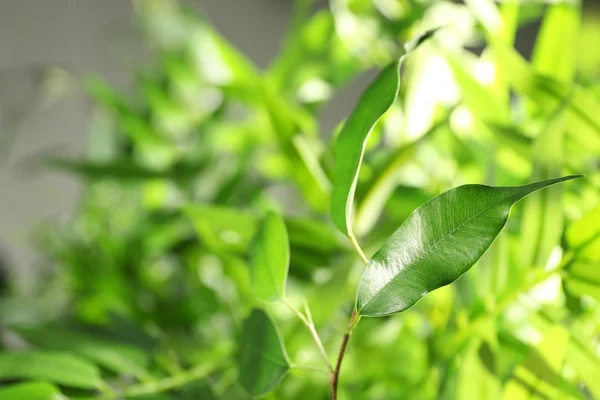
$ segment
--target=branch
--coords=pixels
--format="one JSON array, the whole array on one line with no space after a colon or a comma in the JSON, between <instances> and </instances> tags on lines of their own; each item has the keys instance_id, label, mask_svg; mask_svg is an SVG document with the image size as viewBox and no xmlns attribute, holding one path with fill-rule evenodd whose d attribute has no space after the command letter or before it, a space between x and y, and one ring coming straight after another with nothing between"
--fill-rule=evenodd
<instances>
[{"instance_id":1,"label":"branch","mask_svg":"<svg viewBox=\"0 0 600 400\"><path fill-rule=\"evenodd\" d=\"M310 314L308 319L299 311L284 298L282 298L282 302L301 320L308 329L318 349L321 356L326 364L327 367L330 372L333 372L333 369L323 345L317 332L311 317Z\"/></svg>"},{"instance_id":2,"label":"branch","mask_svg":"<svg viewBox=\"0 0 600 400\"><path fill-rule=\"evenodd\" d=\"M339 352L335 368L333 372L331 373L330 382L331 400L337 400L337 392L339 377L341 366L349 341L352 331L357 324L360 319L356 312L356 309L354 308L351 315L348 325L345 332Z\"/></svg>"}]
</instances>

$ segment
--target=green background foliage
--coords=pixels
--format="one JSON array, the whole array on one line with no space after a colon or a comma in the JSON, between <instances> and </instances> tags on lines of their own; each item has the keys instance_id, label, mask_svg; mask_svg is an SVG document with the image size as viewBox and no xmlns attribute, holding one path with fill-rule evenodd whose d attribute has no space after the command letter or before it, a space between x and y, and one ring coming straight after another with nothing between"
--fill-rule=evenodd
<instances>
[{"instance_id":1,"label":"green background foliage","mask_svg":"<svg viewBox=\"0 0 600 400\"><path fill-rule=\"evenodd\" d=\"M272 63L262 70L220 35L200 11L171 0L136 0L137 20L151 51L150 60L136 71L134 89L128 94L93 76L85 82L99 117L90 130L88 151L79 159L47 159L48 166L80 178L85 188L79 204L67 220L43 225L36 239L45 261L32 297L11 286L1 300L0 398L15 399L232 399L329 399L331 374L350 318L352 331L337 385L339 399L600 399L600 173L600 62L598 10L584 13L578 1L548 2L470 0L463 3L429 0L332 0L324 7L312 0L297 0L289 29ZM407 253L419 248L433 258L408 265L431 279L417 290L404 278L381 297L407 306L365 310L361 298L373 266L361 258L389 261L404 247ZM439 250L431 241L478 206L486 208L483 186L466 186L475 192L449 198L466 187L438 196L460 185L516 186L579 173L586 176L535 192L513 206L503 231L510 206L524 194L520 189L485 189L487 193L514 193L510 202L469 226ZM331 133L321 127L324 109L343 89L369 70L381 71L355 108ZM513 45L521 27L541 20L531 58L521 55ZM392 233L435 205L437 214L423 215L432 236ZM408 53L404 45L427 31L430 37ZM358 312L366 316L404 312L380 318L353 318L358 289Z\"/></svg>"}]
</instances>

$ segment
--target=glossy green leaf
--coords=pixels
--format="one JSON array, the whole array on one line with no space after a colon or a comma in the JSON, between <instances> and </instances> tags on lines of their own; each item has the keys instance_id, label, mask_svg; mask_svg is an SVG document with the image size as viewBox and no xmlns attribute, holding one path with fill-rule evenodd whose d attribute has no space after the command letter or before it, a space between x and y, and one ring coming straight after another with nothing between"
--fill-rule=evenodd
<instances>
[{"instance_id":1,"label":"glossy green leaf","mask_svg":"<svg viewBox=\"0 0 600 400\"><path fill-rule=\"evenodd\" d=\"M400 59L383 69L375 80L362 95L353 111L345 123L335 143L334 148L336 167L331 203L331 218L338 229L347 236L353 236L352 219L354 196L358 177L366 143L370 133L383 114L390 108L397 96L400 84L400 74L399 70L406 56L421 43L433 35L435 31L433 29L406 46L406 52Z\"/></svg>"},{"instance_id":2,"label":"glossy green leaf","mask_svg":"<svg viewBox=\"0 0 600 400\"><path fill-rule=\"evenodd\" d=\"M428 292L453 282L469 269L483 254L492 243L508 220L509 212L513 204L530 193L550 185L578 177L568 176L514 187L493 187L481 185L465 185L450 190L431 200L415 210L393 234L384 245L370 260L359 284L357 296L357 311L363 316L382 316L405 310L413 305Z\"/></svg>"},{"instance_id":3,"label":"glossy green leaf","mask_svg":"<svg viewBox=\"0 0 600 400\"><path fill-rule=\"evenodd\" d=\"M142 349L86 333L70 330L47 327L33 328L20 327L15 329L19 335L29 342L45 349L70 352L89 360L109 370L126 375L131 375L139 377L143 376L148 362L148 357Z\"/></svg>"},{"instance_id":4,"label":"glossy green leaf","mask_svg":"<svg viewBox=\"0 0 600 400\"><path fill-rule=\"evenodd\" d=\"M15 400L58 400L63 398L59 390L54 386L45 382L28 382L24 383L16 384L0 388L0 399Z\"/></svg>"},{"instance_id":5,"label":"glossy green leaf","mask_svg":"<svg viewBox=\"0 0 600 400\"><path fill-rule=\"evenodd\" d=\"M239 381L242 386L250 395L258 397L272 391L290 368L290 364L282 342L274 324L266 313L259 309L254 309L244 322L239 353Z\"/></svg>"},{"instance_id":6,"label":"glossy green leaf","mask_svg":"<svg viewBox=\"0 0 600 400\"><path fill-rule=\"evenodd\" d=\"M28 379L43 380L70 387L85 389L91 389L98 388L101 383L99 370L93 365L75 356L63 353L28 351L26 352L13 352L0 354L0 379Z\"/></svg>"},{"instance_id":7,"label":"glossy green leaf","mask_svg":"<svg viewBox=\"0 0 600 400\"><path fill-rule=\"evenodd\" d=\"M258 298L264 301L267 301L284 298L285 286L288 273L290 259L288 237L286 226L282 217L278 214L274 212L269 212L266 216L254 240L251 251L251 265L250 278L253 289Z\"/></svg>"}]
</instances>

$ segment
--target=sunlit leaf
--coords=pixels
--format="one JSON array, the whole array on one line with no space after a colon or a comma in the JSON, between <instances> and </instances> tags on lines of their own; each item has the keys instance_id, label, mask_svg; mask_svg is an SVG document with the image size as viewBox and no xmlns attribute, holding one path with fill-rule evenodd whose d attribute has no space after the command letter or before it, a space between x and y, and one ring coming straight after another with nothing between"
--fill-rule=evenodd
<instances>
[{"instance_id":1,"label":"sunlit leaf","mask_svg":"<svg viewBox=\"0 0 600 400\"><path fill-rule=\"evenodd\" d=\"M590 261L596 261L600 260L600 206L598 206L570 225L567 230L566 234L567 240L570 246L577 254L578 259Z\"/></svg>"},{"instance_id":2,"label":"sunlit leaf","mask_svg":"<svg viewBox=\"0 0 600 400\"><path fill-rule=\"evenodd\" d=\"M465 350L464 359L460 369L460 373L458 381L458 388L457 398L463 400L498 399L500 392L500 380L496 373L496 368L494 364L494 355L489 345L484 341L474 338Z\"/></svg>"},{"instance_id":3,"label":"sunlit leaf","mask_svg":"<svg viewBox=\"0 0 600 400\"><path fill-rule=\"evenodd\" d=\"M285 286L288 272L290 255L287 230L282 217L278 214L274 212L270 212L266 216L254 240L251 251L251 283L256 294L261 300L267 301L279 298L284 298Z\"/></svg>"},{"instance_id":4,"label":"sunlit leaf","mask_svg":"<svg viewBox=\"0 0 600 400\"><path fill-rule=\"evenodd\" d=\"M579 340L571 340L567 348L566 359L567 364L574 368L578 376L584 383L594 397L600 396L600 382L597 377L600 376L600 358L598 355L596 350L590 347L585 347Z\"/></svg>"},{"instance_id":5,"label":"sunlit leaf","mask_svg":"<svg viewBox=\"0 0 600 400\"><path fill-rule=\"evenodd\" d=\"M562 193L562 187L558 185L533 194L524 200L524 208L522 220L521 262L527 266L545 266L553 248L559 244L563 228ZM551 118L535 140L533 147L533 174L532 179L539 180L549 179L561 174L564 160L564 137L566 126L566 116L565 109L561 108Z\"/></svg>"},{"instance_id":6,"label":"sunlit leaf","mask_svg":"<svg viewBox=\"0 0 600 400\"><path fill-rule=\"evenodd\" d=\"M45 382L29 382L25 383L16 384L0 388L0 399L21 400L57 400L62 398L59 390L54 386Z\"/></svg>"},{"instance_id":7,"label":"sunlit leaf","mask_svg":"<svg viewBox=\"0 0 600 400\"><path fill-rule=\"evenodd\" d=\"M405 310L414 304L427 293L456 280L476 262L492 243L507 221L510 210L513 204L530 193L550 185L578 177L569 176L515 187L492 187L480 185L465 185L448 191L419 207L394 233L380 250L370 260L359 284L357 296L357 310L361 315L370 316L386 315Z\"/></svg>"},{"instance_id":8,"label":"sunlit leaf","mask_svg":"<svg viewBox=\"0 0 600 400\"><path fill-rule=\"evenodd\" d=\"M569 341L569 333L565 328L558 326L553 328L544 336L544 340L535 348L531 350L521 365L516 368L510 380L505 387L502 398L508 400L530 399L534 396L545 398L556 398L560 393L559 389L563 389L568 394L580 399L583 395L568 385L560 375L565 358Z\"/></svg>"},{"instance_id":9,"label":"sunlit leaf","mask_svg":"<svg viewBox=\"0 0 600 400\"><path fill-rule=\"evenodd\" d=\"M364 235L370 231L377 222L386 204L397 185L397 176L400 168L409 160L414 157L415 152L418 146L428 139L443 126L447 124L447 120L437 124L428 131L425 135L413 142L402 146L391 155L381 170L377 174L374 180L357 209L356 216L356 231L358 235Z\"/></svg>"},{"instance_id":10,"label":"sunlit leaf","mask_svg":"<svg viewBox=\"0 0 600 400\"><path fill-rule=\"evenodd\" d=\"M259 397L273 390L290 368L290 364L276 327L265 312L259 309L254 309L250 315L244 322L242 330L241 344L239 352L239 382L246 391L253 396Z\"/></svg>"},{"instance_id":11,"label":"sunlit leaf","mask_svg":"<svg viewBox=\"0 0 600 400\"><path fill-rule=\"evenodd\" d=\"M550 5L544 17L536 42L532 59L532 64L536 72L564 82L568 82L572 81L575 71L577 35L580 22L579 6L572 3L564 3Z\"/></svg>"},{"instance_id":12,"label":"sunlit leaf","mask_svg":"<svg viewBox=\"0 0 600 400\"><path fill-rule=\"evenodd\" d=\"M331 202L331 216L334 223L339 230L347 236L353 236L352 219L354 195L365 146L370 133L383 114L389 109L395 100L399 89L400 81L399 69L405 57L421 43L433 35L435 30L426 33L407 46L406 52L400 59L383 69L377 77L362 95L353 111L346 121L336 141L334 148L336 163L336 169Z\"/></svg>"},{"instance_id":13,"label":"sunlit leaf","mask_svg":"<svg viewBox=\"0 0 600 400\"><path fill-rule=\"evenodd\" d=\"M31 379L47 381L70 387L85 389L91 389L98 388L101 383L100 373L95 366L75 356L64 353L42 352L29 351L27 352L18 352L4 353L0 354L0 379Z\"/></svg>"}]
</instances>

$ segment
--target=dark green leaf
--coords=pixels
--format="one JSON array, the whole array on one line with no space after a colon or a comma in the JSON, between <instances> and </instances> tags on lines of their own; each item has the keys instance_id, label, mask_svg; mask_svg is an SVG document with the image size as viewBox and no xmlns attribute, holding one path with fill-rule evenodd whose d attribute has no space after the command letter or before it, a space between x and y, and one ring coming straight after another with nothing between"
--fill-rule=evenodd
<instances>
[{"instance_id":1,"label":"dark green leaf","mask_svg":"<svg viewBox=\"0 0 600 400\"><path fill-rule=\"evenodd\" d=\"M257 397L272 391L289 369L290 365L281 340L274 324L265 312L259 309L254 309L248 318L244 322L239 355L239 381L243 388L250 394Z\"/></svg>"},{"instance_id":2,"label":"dark green leaf","mask_svg":"<svg viewBox=\"0 0 600 400\"><path fill-rule=\"evenodd\" d=\"M464 185L448 191L419 207L394 233L386 243L370 260L360 282L357 295L357 309L360 314L366 316L380 316L402 311L412 306L422 297L429 292L456 280L478 260L492 243L507 221L511 207L514 203L530 193L550 185L578 177L569 176L516 187L493 187L481 185Z\"/></svg>"},{"instance_id":3,"label":"dark green leaf","mask_svg":"<svg viewBox=\"0 0 600 400\"><path fill-rule=\"evenodd\" d=\"M288 272L290 258L288 236L284 220L280 215L274 212L269 212L266 216L261 227L258 232L251 249L251 271L250 276L253 289L255 293L261 300L266 301L272 300L284 297L285 288Z\"/></svg>"},{"instance_id":4,"label":"dark green leaf","mask_svg":"<svg viewBox=\"0 0 600 400\"><path fill-rule=\"evenodd\" d=\"M0 354L0 379L32 379L43 380L56 383L61 385L84 389L89 389L98 388L101 383L100 373L95 366L73 355L63 353L41 352L29 351L27 352L17 352Z\"/></svg>"},{"instance_id":5,"label":"dark green leaf","mask_svg":"<svg viewBox=\"0 0 600 400\"><path fill-rule=\"evenodd\" d=\"M334 149L336 164L336 169L331 202L331 217L337 228L345 235L352 236L352 219L354 195L365 146L370 133L383 114L391 107L395 100L400 86L400 80L399 69L405 57L421 43L433 35L436 31L429 31L414 42L407 45L407 51L400 59L383 69L375 80L362 95L353 111L345 123L336 141Z\"/></svg>"}]
</instances>

